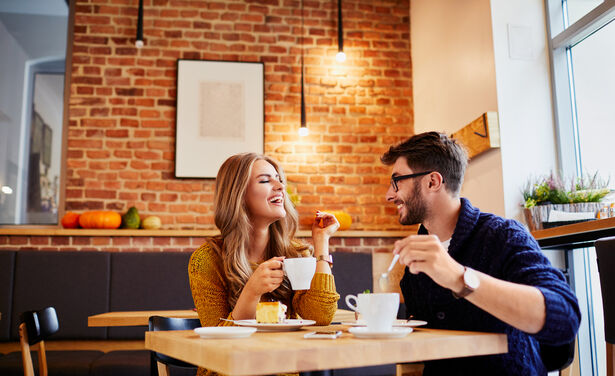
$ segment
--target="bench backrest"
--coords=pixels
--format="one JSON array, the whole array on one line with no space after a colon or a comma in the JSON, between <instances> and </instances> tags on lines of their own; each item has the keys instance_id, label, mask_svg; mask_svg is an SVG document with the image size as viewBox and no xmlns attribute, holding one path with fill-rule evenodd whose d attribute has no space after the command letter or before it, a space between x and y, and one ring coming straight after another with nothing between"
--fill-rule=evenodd
<instances>
[{"instance_id":1,"label":"bench backrest","mask_svg":"<svg viewBox=\"0 0 615 376\"><path fill-rule=\"evenodd\" d=\"M155 253L150 252L144 253L130 252L124 253L81 251L0 251L0 311L2 315L0 322L0 341L18 341L19 314L24 311L37 310L51 305L56 308L59 320L60 330L50 339L142 339L146 327L139 328L121 327L115 328L87 327L87 316L110 311L140 310L189 309L193 306L188 280L187 269L190 253L165 252Z\"/></svg>"}]
</instances>

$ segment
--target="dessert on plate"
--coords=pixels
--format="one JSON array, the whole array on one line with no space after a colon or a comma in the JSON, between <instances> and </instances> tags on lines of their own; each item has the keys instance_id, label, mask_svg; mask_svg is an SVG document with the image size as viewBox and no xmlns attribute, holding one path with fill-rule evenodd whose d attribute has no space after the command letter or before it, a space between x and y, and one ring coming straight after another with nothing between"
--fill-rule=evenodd
<instances>
[{"instance_id":1,"label":"dessert on plate","mask_svg":"<svg viewBox=\"0 0 615 376\"><path fill-rule=\"evenodd\" d=\"M287 306L277 300L276 302L258 302L256 310L256 323L282 323L285 321L286 317Z\"/></svg>"}]
</instances>

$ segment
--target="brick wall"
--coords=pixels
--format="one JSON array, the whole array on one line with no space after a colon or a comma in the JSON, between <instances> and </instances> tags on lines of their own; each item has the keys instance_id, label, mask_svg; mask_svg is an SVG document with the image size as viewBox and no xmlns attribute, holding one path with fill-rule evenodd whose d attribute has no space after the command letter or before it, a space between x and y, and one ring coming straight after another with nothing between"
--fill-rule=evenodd
<instances>
[{"instance_id":1,"label":"brick wall","mask_svg":"<svg viewBox=\"0 0 615 376\"><path fill-rule=\"evenodd\" d=\"M353 229L399 229L393 207L385 205L384 196L388 182L389 169L379 163L379 157L389 145L409 136L413 129L409 27L409 1L344 0L344 44L348 59L341 65L333 59L337 51L337 0L304 0L304 41L307 120L311 135L302 139L298 137L300 89L301 16L299 1L273 0L251 1L145 0L144 21L145 47L139 50L134 47L138 0L77 0L74 31L67 162L66 209L79 212L94 209L108 209L122 212L134 204L142 213L160 215L164 228L192 228L213 229L213 179L174 179L176 64L177 58L265 62L265 152L280 161L287 172L291 188L301 196L300 210L302 228L306 228L315 209L344 209L353 216ZM108 244L96 246L113 247L113 238Z\"/></svg>"},{"instance_id":2,"label":"brick wall","mask_svg":"<svg viewBox=\"0 0 615 376\"><path fill-rule=\"evenodd\" d=\"M192 252L204 243L204 237L158 236L154 237L126 236L114 236L110 237L94 236L30 236L26 235L20 236L6 236L0 235L0 251L7 250L73 251L98 251L121 252ZM345 237L335 237L330 240L330 252L357 252L361 253L388 252L392 251L392 244L399 238L379 237L367 238ZM310 242L310 239L301 239L306 242Z\"/></svg>"}]
</instances>

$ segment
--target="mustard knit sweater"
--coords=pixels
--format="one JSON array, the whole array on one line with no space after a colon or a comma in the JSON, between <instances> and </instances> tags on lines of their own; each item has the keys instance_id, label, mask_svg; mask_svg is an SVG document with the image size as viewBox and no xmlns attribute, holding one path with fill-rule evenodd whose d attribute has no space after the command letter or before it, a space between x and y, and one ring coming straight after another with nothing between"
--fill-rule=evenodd
<instances>
[{"instance_id":1,"label":"mustard knit sweater","mask_svg":"<svg viewBox=\"0 0 615 376\"><path fill-rule=\"evenodd\" d=\"M230 322L220 321L220 317L232 319L230 315L232 310L228 302L227 282L224 274L222 257L206 242L192 254L188 268L191 291L201 324L205 326L223 326L234 325ZM313 279L309 290L295 291L292 300L292 304L288 307L289 317L294 318L299 317L316 321L316 325L327 325L331 322L336 311L339 297L335 289L334 277L330 274L316 273ZM211 376L218 374L204 369L199 369L198 376Z\"/></svg>"}]
</instances>

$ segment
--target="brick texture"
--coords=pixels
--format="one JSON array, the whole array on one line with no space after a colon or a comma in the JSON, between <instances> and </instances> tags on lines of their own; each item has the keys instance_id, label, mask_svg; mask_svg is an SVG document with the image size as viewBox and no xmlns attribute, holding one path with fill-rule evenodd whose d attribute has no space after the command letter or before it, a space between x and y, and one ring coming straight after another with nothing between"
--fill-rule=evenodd
<instances>
[{"instance_id":1,"label":"brick texture","mask_svg":"<svg viewBox=\"0 0 615 376\"><path fill-rule=\"evenodd\" d=\"M81 236L59 236L0 236L0 251L7 250L76 251L138 252L192 252L205 242L203 237L177 237L167 236L155 237L123 236L113 237ZM357 252L362 253L385 252L391 252L394 243L398 238L383 237L379 238L353 238L335 237L330 240L330 252ZM300 241L310 243L312 239L300 239Z\"/></svg>"},{"instance_id":2,"label":"brick texture","mask_svg":"<svg viewBox=\"0 0 615 376\"><path fill-rule=\"evenodd\" d=\"M411 135L413 130L409 25L409 1L347 0L343 2L346 63L335 62L337 47L337 1L304 0L302 31L300 1L272 0L253 1L237 0L216 1L144 0L144 26L145 48L134 48L138 0L77 0L74 29L67 157L66 210L77 211L108 209L122 212L135 205L142 214L160 216L165 229L213 229L213 179L174 179L177 58L265 62L265 153L280 161L287 173L290 187L302 197L298 208L303 229L307 229L315 210L345 210L353 216L353 230L400 229L394 210L385 203L384 196L389 180L389 168L380 164L379 157L391 145ZM306 110L310 136L298 137L300 102L300 59L303 44ZM125 246L143 250L149 247L183 250L186 245L142 244L135 239ZM114 248L115 244L76 244L69 238L68 247ZM55 244L38 238L30 246L42 249Z\"/></svg>"}]
</instances>

